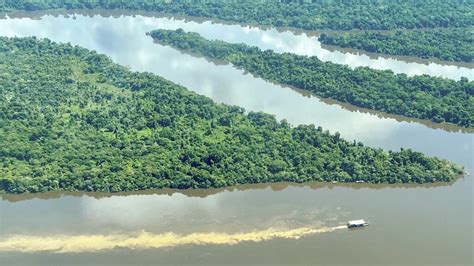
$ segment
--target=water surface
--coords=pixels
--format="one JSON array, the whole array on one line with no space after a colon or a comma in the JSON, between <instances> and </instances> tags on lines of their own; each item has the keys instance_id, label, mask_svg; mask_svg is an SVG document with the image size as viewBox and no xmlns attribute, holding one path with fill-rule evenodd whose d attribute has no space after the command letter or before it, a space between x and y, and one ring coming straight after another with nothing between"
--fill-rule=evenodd
<instances>
[{"instance_id":1,"label":"water surface","mask_svg":"<svg viewBox=\"0 0 474 266\"><path fill-rule=\"evenodd\" d=\"M263 30L259 27L217 23L200 18L184 17L171 18L167 17L154 17L158 14L145 12L141 15L121 15L122 11L110 12L78 11L82 14L65 15L65 11L58 11L51 15L47 15L43 12L24 12L2 15L5 17L20 18L1 23L7 28L14 28L2 32L2 35L23 34L31 35L25 28L34 27L40 19L43 30L36 31L34 35L40 36L55 27L67 25L69 30L92 31L101 31L106 34L103 38L108 38L107 31L115 31L121 28L125 31L134 29L133 35L138 35L158 28L165 29L173 29L182 28L186 31L192 31L197 32L209 39L216 39L234 43L245 43L249 45L257 46L262 49L271 49L277 52L289 52L302 55L315 56L322 60L342 64L346 64L352 67L367 66L375 69L390 70L396 73L404 73L410 76L424 74L454 79L465 77L472 80L474 76L473 64L447 62L436 62L410 57L382 56L371 53L356 53L352 50L322 46L318 39L318 32L312 32L298 31L297 35L293 31L271 28L267 28ZM64 40L64 36L55 31L54 38L60 40ZM15 27L21 18L22 28ZM71 28L69 24L76 25ZM53 38L48 35L43 37ZM99 15L106 15L106 18ZM107 30L102 28L107 26Z\"/></svg>"},{"instance_id":2,"label":"water surface","mask_svg":"<svg viewBox=\"0 0 474 266\"><path fill-rule=\"evenodd\" d=\"M300 228L324 229L342 225L348 220L362 218L373 223L369 228L354 231L342 230L304 235L298 238L273 238L262 241L243 241L232 244L188 243L169 247L103 250L72 253L41 252L37 253L0 252L0 261L6 265L50 265L87 264L91 265L156 264L242 264L246 263L287 264L414 264L469 265L472 261L473 219L472 174L452 184L442 184L438 186L388 186L308 184L300 185L277 184L273 185L241 186L234 189L177 192L169 190L122 194L59 194L4 196L0 202L0 244L15 235L36 238L68 239L72 236L96 236L139 235L144 232L156 235L171 233L183 236L197 233L209 236L218 234L235 239L236 234L253 234L275 230L286 232ZM314 37L269 29L149 16L126 16L108 17L75 15L68 18L42 15L35 19L25 18L0 20L0 36L38 36L82 46L108 55L116 62L138 71L150 71L219 102L238 105L250 110L268 112L295 125L315 123L333 132L338 131L348 140L359 140L371 146L386 149L410 148L462 164L471 172L473 168L473 135L455 127L448 127L360 110L315 98L306 93L267 82L228 65L217 64L155 43L144 33L157 28L194 30L208 38L245 43L282 52L316 55L322 59L352 66L368 66L410 75L425 74L457 79L462 76L473 78L472 70L451 65L425 64L324 50Z\"/></svg>"}]
</instances>

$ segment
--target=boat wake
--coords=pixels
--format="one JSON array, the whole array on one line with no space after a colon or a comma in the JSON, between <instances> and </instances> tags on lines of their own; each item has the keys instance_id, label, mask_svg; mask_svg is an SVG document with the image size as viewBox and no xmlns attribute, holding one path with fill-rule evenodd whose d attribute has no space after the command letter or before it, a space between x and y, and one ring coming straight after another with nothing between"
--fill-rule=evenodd
<instances>
[{"instance_id":1,"label":"boat wake","mask_svg":"<svg viewBox=\"0 0 474 266\"><path fill-rule=\"evenodd\" d=\"M23 252L27 253L40 252L68 253L97 252L110 250L118 248L137 249L153 249L169 247L175 247L183 245L234 245L243 242L260 242L275 239L298 239L305 236L331 232L341 229L347 229L346 225L341 226L320 228L305 227L292 229L278 229L272 228L264 230L239 233L219 233L215 232L205 233L194 233L182 235L171 232L158 234L143 231L134 235L119 234L113 235L77 235L39 236L33 236L15 235L0 241L0 252Z\"/></svg>"}]
</instances>

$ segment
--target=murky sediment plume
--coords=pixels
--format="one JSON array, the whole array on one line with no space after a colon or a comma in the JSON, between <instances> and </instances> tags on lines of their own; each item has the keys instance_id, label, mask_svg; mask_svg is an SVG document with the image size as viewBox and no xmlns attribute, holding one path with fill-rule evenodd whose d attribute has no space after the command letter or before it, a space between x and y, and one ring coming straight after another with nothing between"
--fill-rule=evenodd
<instances>
[{"instance_id":1,"label":"murky sediment plume","mask_svg":"<svg viewBox=\"0 0 474 266\"><path fill-rule=\"evenodd\" d=\"M169 247L177 247L183 245L234 245L243 242L260 242L275 239L296 239L305 236L331 232L342 229L347 229L346 225L320 228L305 227L293 229L276 229L272 228L264 230L239 233L219 233L215 232L203 233L194 233L183 235L170 232L158 234L143 231L137 234L133 235L122 234L108 235L93 234L89 235L68 235L46 236L38 236L18 235L12 236L0 241L0 252L23 252L27 253L38 252L70 253L95 252L110 250L117 248L140 249L153 249Z\"/></svg>"}]
</instances>

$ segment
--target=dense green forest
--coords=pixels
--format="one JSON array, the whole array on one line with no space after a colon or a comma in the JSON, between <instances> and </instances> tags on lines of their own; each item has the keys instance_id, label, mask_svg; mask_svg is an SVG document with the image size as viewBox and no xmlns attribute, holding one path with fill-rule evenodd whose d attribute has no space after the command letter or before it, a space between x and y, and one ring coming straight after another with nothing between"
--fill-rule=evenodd
<instances>
[{"instance_id":1,"label":"dense green forest","mask_svg":"<svg viewBox=\"0 0 474 266\"><path fill-rule=\"evenodd\" d=\"M399 1L379 0L362 0L354 1L332 0L145 0L5 0L0 2L0 11L8 12L18 10L34 11L41 10L66 9L148 11L224 20L230 22L279 27L289 27L307 30L354 30L438 29L434 32L424 32L398 31L391 35L364 32L345 35L322 35L321 39L323 43L387 54L415 56L423 58L438 58L443 60L472 62L472 35L465 29L474 26L474 1L458 0L449 1L433 0L403 0Z\"/></svg>"},{"instance_id":2,"label":"dense green forest","mask_svg":"<svg viewBox=\"0 0 474 266\"><path fill-rule=\"evenodd\" d=\"M437 122L446 122L465 127L473 127L474 111L474 82L463 78L459 81L427 76L427 75L408 77L404 74L395 74L391 71L376 70L365 67L359 67L352 69L347 66L321 61L316 57L301 56L289 53L278 54L270 50L263 51L256 47L251 47L244 44L231 44L221 41L214 41L208 40L196 33L188 33L180 29L175 31L157 30L149 33L152 37L163 44L194 52L209 57L224 60L244 69L249 72L269 80L311 91L322 97L335 99L339 101L392 114L396 114L414 118L427 119Z\"/></svg>"},{"instance_id":3,"label":"dense green forest","mask_svg":"<svg viewBox=\"0 0 474 266\"><path fill-rule=\"evenodd\" d=\"M54 9L111 9L155 11L160 12L218 19L234 22L265 25L281 27L294 27L308 30L329 29L347 30L352 29L374 29L378 30L449 27L468 27L474 24L474 1L458 0L445 1L439 0L402 0L398 1L382 0L361 0L355 1L333 0L285 0L179 0L79 0L6 0L0 2L0 11L24 10L28 11Z\"/></svg>"},{"instance_id":4,"label":"dense green forest","mask_svg":"<svg viewBox=\"0 0 474 266\"><path fill-rule=\"evenodd\" d=\"M330 34L322 33L318 39L324 44L339 46L345 48L353 48L378 53L393 55L414 56L422 58L435 58L450 61L455 61L472 62L474 57L474 33L469 29L438 29L426 31L410 31L398 30L394 32L387 33L371 32L366 31L362 32L353 32L341 34Z\"/></svg>"},{"instance_id":5,"label":"dense green forest","mask_svg":"<svg viewBox=\"0 0 474 266\"><path fill-rule=\"evenodd\" d=\"M447 161L409 150L395 152L367 147L362 144L341 139L339 133L331 134L313 125L290 126L286 121L277 122L273 116L264 113L246 112L240 107L218 104L150 73L132 72L126 68L115 64L107 57L69 44L57 44L45 39L0 37L0 187L5 192L16 193L58 190L105 191L115 192L167 187L174 188L198 188L219 187L237 184L282 181L330 181L353 182L359 180L374 183L420 183L452 180L464 172L461 168Z\"/></svg>"}]
</instances>

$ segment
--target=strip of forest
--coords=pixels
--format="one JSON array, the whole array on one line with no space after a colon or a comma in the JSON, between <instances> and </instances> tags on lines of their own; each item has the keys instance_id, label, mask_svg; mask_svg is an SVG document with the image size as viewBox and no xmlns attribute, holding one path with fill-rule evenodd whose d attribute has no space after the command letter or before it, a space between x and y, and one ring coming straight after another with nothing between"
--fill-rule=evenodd
<instances>
[{"instance_id":1,"label":"strip of forest","mask_svg":"<svg viewBox=\"0 0 474 266\"><path fill-rule=\"evenodd\" d=\"M256 47L252 47L245 44L232 44L217 40L207 40L197 33L187 32L180 29L174 31L168 30L157 30L147 33L160 43L215 59L223 60L265 79L283 84L310 91L323 98L329 98L356 106L417 119L424 119L439 123L449 123L468 128L472 128L474 119L474 82L464 78L458 81L425 75L409 77L404 74L395 74L391 71L376 70L366 67L359 67L352 69L348 66L322 61L314 56L304 56L291 53L277 53L270 50L263 51Z\"/></svg>"},{"instance_id":2,"label":"strip of forest","mask_svg":"<svg viewBox=\"0 0 474 266\"><path fill-rule=\"evenodd\" d=\"M322 33L318 39L322 44L338 46L344 48L350 48L362 50L369 52L392 55L411 56L427 59L437 58L441 60L473 63L474 55L474 33L472 29L462 28L452 28L450 29L440 29L425 31L413 31L399 30L387 33L362 31L364 32L351 32L339 34L334 34Z\"/></svg>"},{"instance_id":3,"label":"strip of forest","mask_svg":"<svg viewBox=\"0 0 474 266\"><path fill-rule=\"evenodd\" d=\"M103 191L114 192L161 188L204 188L230 186L235 184L289 181L293 182L322 181L385 183L419 183L451 181L463 173L463 168L447 161L410 150L386 151L365 146L361 143L345 141L337 132L332 134L315 125L302 125L294 127L265 113L247 112L240 107L214 103L211 99L189 91L154 74L133 72L112 62L108 57L70 44L58 44L45 39L0 37L0 183L0 190L10 193L57 191Z\"/></svg>"},{"instance_id":4,"label":"strip of forest","mask_svg":"<svg viewBox=\"0 0 474 266\"><path fill-rule=\"evenodd\" d=\"M403 30L408 32L401 34L397 33L387 40L386 34L380 35L353 33L342 38L338 35L332 36L325 35L321 40L327 44L353 48L390 55L401 55L461 62L472 62L472 36L465 36L467 31L474 26L474 1L456 0L450 1L434 0L404 0L400 1L378 0L361 0L355 1L329 0L216 0L102 0L0 0L0 12L55 10L106 10L147 11L173 15L197 17L236 23L264 26L290 28L309 30L384 30ZM413 29L429 31L423 34ZM439 33L434 35L430 30L434 30ZM458 28L465 33L460 35Z\"/></svg>"}]
</instances>

